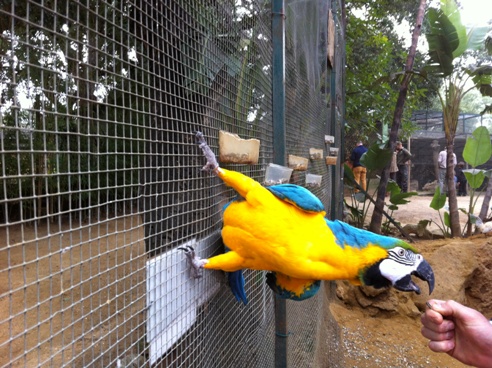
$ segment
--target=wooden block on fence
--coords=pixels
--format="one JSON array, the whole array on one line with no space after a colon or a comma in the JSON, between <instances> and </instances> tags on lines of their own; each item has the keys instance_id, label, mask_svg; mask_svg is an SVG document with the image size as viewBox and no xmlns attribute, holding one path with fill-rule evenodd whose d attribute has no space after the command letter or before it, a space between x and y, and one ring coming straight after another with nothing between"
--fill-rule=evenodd
<instances>
[{"instance_id":1,"label":"wooden block on fence","mask_svg":"<svg viewBox=\"0 0 492 368\"><path fill-rule=\"evenodd\" d=\"M258 163L259 155L260 141L257 139L241 139L238 135L223 131L219 131L219 161L222 163L256 164Z\"/></svg>"},{"instance_id":2,"label":"wooden block on fence","mask_svg":"<svg viewBox=\"0 0 492 368\"><path fill-rule=\"evenodd\" d=\"M324 159L326 159L326 164L329 165L336 165L337 163L337 161L338 157L336 156L328 156Z\"/></svg>"},{"instance_id":3,"label":"wooden block on fence","mask_svg":"<svg viewBox=\"0 0 492 368\"><path fill-rule=\"evenodd\" d=\"M303 171L307 170L309 160L306 158L298 156L292 155L288 155L288 166L294 170L297 171Z\"/></svg>"},{"instance_id":4,"label":"wooden block on fence","mask_svg":"<svg viewBox=\"0 0 492 368\"><path fill-rule=\"evenodd\" d=\"M315 160L321 160L323 157L323 149L310 148L310 152L309 150L310 155L310 159Z\"/></svg>"},{"instance_id":5,"label":"wooden block on fence","mask_svg":"<svg viewBox=\"0 0 492 368\"><path fill-rule=\"evenodd\" d=\"M328 144L333 144L335 141L335 137L330 135L325 135L325 143Z\"/></svg>"}]
</instances>

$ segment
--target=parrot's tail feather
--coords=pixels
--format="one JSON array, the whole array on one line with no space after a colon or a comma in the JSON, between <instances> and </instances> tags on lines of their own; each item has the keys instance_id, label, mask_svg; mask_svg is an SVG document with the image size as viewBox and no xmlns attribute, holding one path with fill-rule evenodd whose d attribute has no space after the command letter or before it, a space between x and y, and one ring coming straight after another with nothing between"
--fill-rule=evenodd
<instances>
[{"instance_id":1,"label":"parrot's tail feather","mask_svg":"<svg viewBox=\"0 0 492 368\"><path fill-rule=\"evenodd\" d=\"M229 285L233 294L238 302L242 302L246 306L248 302L245 290L245 282L242 269L234 272L228 273Z\"/></svg>"},{"instance_id":2,"label":"parrot's tail feather","mask_svg":"<svg viewBox=\"0 0 492 368\"><path fill-rule=\"evenodd\" d=\"M207 160L207 162L205 166L204 166L202 170L207 171L213 171L215 174L219 166L215 155L208 144L207 143L202 132L198 131L197 130L196 135L199 146L202 150L204 155Z\"/></svg>"}]
</instances>

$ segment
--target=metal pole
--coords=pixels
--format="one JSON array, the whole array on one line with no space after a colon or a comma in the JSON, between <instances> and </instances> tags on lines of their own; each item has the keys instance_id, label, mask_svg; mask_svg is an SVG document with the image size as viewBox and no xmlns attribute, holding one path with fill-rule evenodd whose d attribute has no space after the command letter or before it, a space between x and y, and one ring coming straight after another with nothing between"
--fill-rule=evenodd
<instances>
[{"instance_id":1,"label":"metal pole","mask_svg":"<svg viewBox=\"0 0 492 368\"><path fill-rule=\"evenodd\" d=\"M272 41L273 49L272 64L273 78L272 93L273 135L274 133L273 142L274 147L273 158L274 163L281 165L286 165L286 140L285 117L285 25L284 0L273 0L272 7Z\"/></svg>"},{"instance_id":2,"label":"metal pole","mask_svg":"<svg viewBox=\"0 0 492 368\"><path fill-rule=\"evenodd\" d=\"M273 77L272 84L272 107L273 129L273 162L280 165L286 165L286 139L285 116L285 23L284 0L273 0L272 5L272 43L273 47L272 64ZM275 295L275 368L283 368L287 367L287 340L286 301Z\"/></svg>"}]
</instances>

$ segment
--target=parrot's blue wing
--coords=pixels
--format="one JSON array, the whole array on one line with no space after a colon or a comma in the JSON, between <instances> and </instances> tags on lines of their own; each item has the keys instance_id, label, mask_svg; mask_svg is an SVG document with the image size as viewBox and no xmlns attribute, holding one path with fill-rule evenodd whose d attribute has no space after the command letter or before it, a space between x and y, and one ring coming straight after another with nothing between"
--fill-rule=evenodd
<instances>
[{"instance_id":1,"label":"parrot's blue wing","mask_svg":"<svg viewBox=\"0 0 492 368\"><path fill-rule=\"evenodd\" d=\"M273 272L269 272L266 276L267 284L280 298L293 300L300 301L310 298L316 294L320 288L321 282L320 280L314 280L309 282L305 282L302 287L302 292L295 292L289 289L287 285L283 285L281 281L277 277L277 273Z\"/></svg>"},{"instance_id":2,"label":"parrot's blue wing","mask_svg":"<svg viewBox=\"0 0 492 368\"><path fill-rule=\"evenodd\" d=\"M228 277L229 285L233 294L238 302L242 301L245 306L248 302L244 286L245 286L245 282L242 269L237 271L228 273Z\"/></svg>"},{"instance_id":3,"label":"parrot's blue wing","mask_svg":"<svg viewBox=\"0 0 492 368\"><path fill-rule=\"evenodd\" d=\"M366 247L372 244L376 244L385 249L390 249L403 243L400 239L384 236L361 229L355 228L344 222L338 220L332 221L325 218L325 222L330 229L336 236L336 243L343 248L347 245L361 249Z\"/></svg>"},{"instance_id":4,"label":"parrot's blue wing","mask_svg":"<svg viewBox=\"0 0 492 368\"><path fill-rule=\"evenodd\" d=\"M305 211L312 212L319 212L324 211L324 207L321 201L313 194L307 189L303 187L292 184L280 184L278 185L273 185L265 188L271 192L278 198L294 205L300 209Z\"/></svg>"}]
</instances>

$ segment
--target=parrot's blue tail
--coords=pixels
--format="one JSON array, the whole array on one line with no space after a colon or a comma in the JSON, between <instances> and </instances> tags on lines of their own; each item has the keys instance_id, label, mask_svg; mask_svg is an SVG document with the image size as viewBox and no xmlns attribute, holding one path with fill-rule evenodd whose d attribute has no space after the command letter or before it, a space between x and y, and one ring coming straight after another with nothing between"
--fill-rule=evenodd
<instances>
[{"instance_id":1,"label":"parrot's blue tail","mask_svg":"<svg viewBox=\"0 0 492 368\"><path fill-rule=\"evenodd\" d=\"M246 306L248 302L244 286L245 286L245 282L242 269L237 271L228 273L228 277L229 285L233 294L238 302L243 302Z\"/></svg>"}]
</instances>

